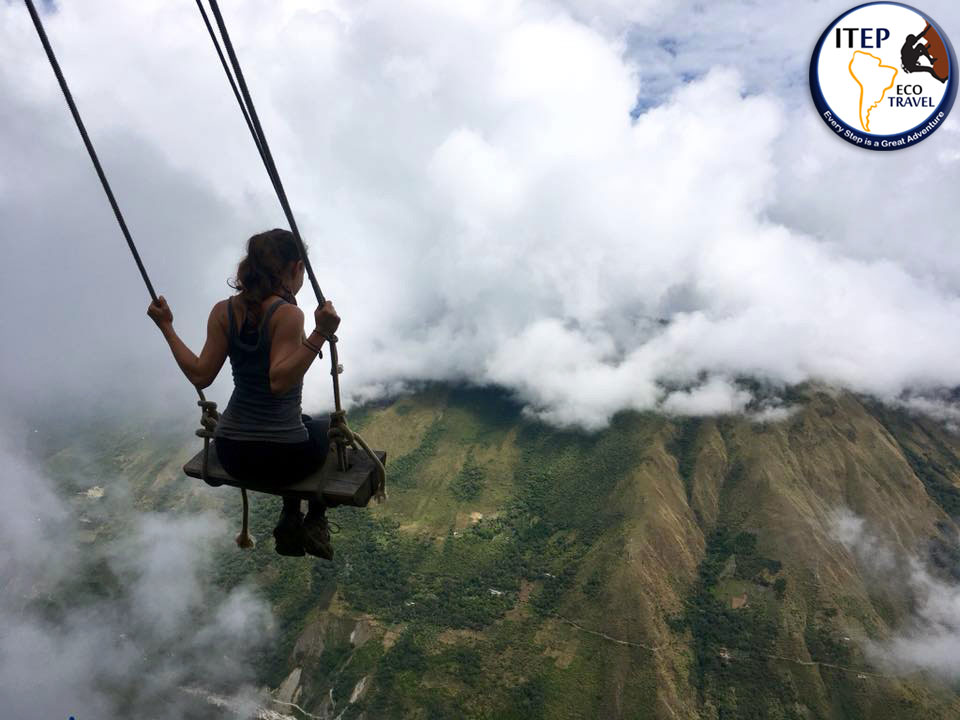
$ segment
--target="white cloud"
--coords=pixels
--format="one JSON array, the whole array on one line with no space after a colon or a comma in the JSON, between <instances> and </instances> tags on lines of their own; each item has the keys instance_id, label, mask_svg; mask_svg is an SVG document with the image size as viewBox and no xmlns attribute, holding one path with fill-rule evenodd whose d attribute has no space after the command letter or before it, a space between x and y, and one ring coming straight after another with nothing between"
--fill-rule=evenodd
<instances>
[{"instance_id":1,"label":"white cloud","mask_svg":"<svg viewBox=\"0 0 960 720\"><path fill-rule=\"evenodd\" d=\"M763 405L758 409L749 413L749 417L756 423L779 423L788 419L796 413L800 409L796 406L787 406L778 402Z\"/></svg>"},{"instance_id":2,"label":"white cloud","mask_svg":"<svg viewBox=\"0 0 960 720\"><path fill-rule=\"evenodd\" d=\"M955 399L948 396L931 395L924 397L920 396L903 398L897 404L909 412L930 417L944 423L946 427L957 433L960 428L960 410Z\"/></svg>"},{"instance_id":3,"label":"white cloud","mask_svg":"<svg viewBox=\"0 0 960 720\"><path fill-rule=\"evenodd\" d=\"M959 311L960 267L951 248L959 135L949 126L912 150L881 155L852 148L832 137L812 111L803 77L811 46L842 4L675 3L671 5L572 2L396 3L372 1L325 5L236 3L226 15L324 289L345 317L341 333L346 396L363 399L421 380L463 380L511 388L540 418L597 427L622 408L743 408L742 390L717 395L718 379L752 376L778 384L815 379L886 397L960 383L959 340L949 331ZM224 283L249 233L283 222L194 9L153 2L122 8L104 1L63 5L48 27L157 285L171 300L181 333L198 349L209 305L229 292ZM2 239L10 275L0 300L30 310L4 319L4 331L31 341L1 354L6 394L22 401L23 387L101 391L107 382L150 377L144 400L190 403L190 392L143 313L147 302L20 6L0 6L0 90L8 110L3 116L0 210L8 220ZM323 370L307 380L307 410L330 401ZM944 25L960 11L936 8ZM696 402L663 390L678 385ZM631 120L638 99L650 108Z\"/></svg>"},{"instance_id":4,"label":"white cloud","mask_svg":"<svg viewBox=\"0 0 960 720\"><path fill-rule=\"evenodd\" d=\"M740 413L745 409L751 398L749 393L739 389L730 382L719 377L715 377L692 389L671 392L662 403L663 409L670 413L685 415L711 415Z\"/></svg>"},{"instance_id":5,"label":"white cloud","mask_svg":"<svg viewBox=\"0 0 960 720\"><path fill-rule=\"evenodd\" d=\"M228 592L215 588L209 581L214 540L225 535L224 521L213 515L139 515L113 482L103 498L87 502L106 503L112 539L94 544L78 542L88 525L80 523L78 509L59 499L53 486L66 478L51 478L36 468L23 449L11 444L15 429L5 426L0 437L5 502L0 507L0 660L0 701L6 718L89 717L105 718L151 717L175 720L196 711L197 702L179 691L185 685L198 685L246 697L254 695L253 656L272 635L272 617L268 606L245 586Z\"/></svg>"},{"instance_id":6,"label":"white cloud","mask_svg":"<svg viewBox=\"0 0 960 720\"><path fill-rule=\"evenodd\" d=\"M867 572L868 582L881 583L888 589L909 597L912 613L884 640L869 640L865 646L866 655L874 662L897 672L908 673L920 670L932 672L949 680L960 678L960 586L934 576L917 556L900 556L860 518L844 511L834 517L833 536L852 552Z\"/></svg>"},{"instance_id":7,"label":"white cloud","mask_svg":"<svg viewBox=\"0 0 960 720\"><path fill-rule=\"evenodd\" d=\"M912 590L916 597L917 608L909 626L885 643L876 644L871 648L874 655L894 663L907 670L928 670L952 680L960 678L960 587L932 577L926 569L914 561L911 565L910 581Z\"/></svg>"}]
</instances>

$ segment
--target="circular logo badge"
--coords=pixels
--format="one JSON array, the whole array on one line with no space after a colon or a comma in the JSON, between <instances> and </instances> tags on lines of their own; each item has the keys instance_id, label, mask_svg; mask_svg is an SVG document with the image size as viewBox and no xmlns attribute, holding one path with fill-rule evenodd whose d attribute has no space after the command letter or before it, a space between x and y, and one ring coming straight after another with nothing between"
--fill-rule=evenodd
<instances>
[{"instance_id":1,"label":"circular logo badge","mask_svg":"<svg viewBox=\"0 0 960 720\"><path fill-rule=\"evenodd\" d=\"M940 127L953 105L957 92L957 66L955 54L947 36L935 21L915 8L897 2L873 2L853 8L838 18L824 31L814 50L810 66L810 85L814 102L823 120L838 136L855 145L874 150L894 150L909 147L927 138Z\"/></svg>"}]
</instances>

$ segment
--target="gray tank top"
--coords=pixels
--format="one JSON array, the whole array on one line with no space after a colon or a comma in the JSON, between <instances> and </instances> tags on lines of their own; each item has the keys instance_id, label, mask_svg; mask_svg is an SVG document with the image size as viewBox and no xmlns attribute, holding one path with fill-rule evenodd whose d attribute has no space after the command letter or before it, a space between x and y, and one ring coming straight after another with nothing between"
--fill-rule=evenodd
<instances>
[{"instance_id":1,"label":"gray tank top","mask_svg":"<svg viewBox=\"0 0 960 720\"><path fill-rule=\"evenodd\" d=\"M227 301L229 330L228 352L234 383L234 390L215 430L215 436L232 440L295 443L307 441L309 436L301 417L302 381L285 393L276 395L271 392L269 378L271 339L269 331L269 322L276 309L287 301L279 298L265 313L259 328L251 327L249 314L242 332L236 330L231 300Z\"/></svg>"}]
</instances>

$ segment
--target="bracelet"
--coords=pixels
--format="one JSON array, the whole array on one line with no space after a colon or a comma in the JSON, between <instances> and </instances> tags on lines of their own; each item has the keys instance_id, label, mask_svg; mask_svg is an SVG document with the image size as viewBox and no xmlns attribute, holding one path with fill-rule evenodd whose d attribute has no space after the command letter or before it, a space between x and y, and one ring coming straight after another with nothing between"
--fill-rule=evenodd
<instances>
[{"instance_id":1,"label":"bracelet","mask_svg":"<svg viewBox=\"0 0 960 720\"><path fill-rule=\"evenodd\" d=\"M322 332L317 328L313 328L315 329L311 332L311 335L315 333L322 337L324 340L328 340L329 342L330 337Z\"/></svg>"},{"instance_id":2,"label":"bracelet","mask_svg":"<svg viewBox=\"0 0 960 720\"><path fill-rule=\"evenodd\" d=\"M316 353L318 357L322 358L323 356L321 349L317 347L312 344L305 338L302 340L302 344L312 351Z\"/></svg>"}]
</instances>

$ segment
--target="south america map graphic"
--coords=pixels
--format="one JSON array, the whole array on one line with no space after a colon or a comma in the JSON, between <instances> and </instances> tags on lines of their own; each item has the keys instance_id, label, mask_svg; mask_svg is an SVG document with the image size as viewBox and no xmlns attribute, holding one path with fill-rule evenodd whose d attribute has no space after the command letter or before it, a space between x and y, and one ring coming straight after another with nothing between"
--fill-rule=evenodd
<instances>
[{"instance_id":1,"label":"south america map graphic","mask_svg":"<svg viewBox=\"0 0 960 720\"><path fill-rule=\"evenodd\" d=\"M897 68L882 64L881 58L864 51L859 50L854 52L848 68L851 75L859 87L860 94L859 101L859 119L860 125L864 131L870 132L870 114L882 101L888 91L893 87L898 72Z\"/></svg>"}]
</instances>

